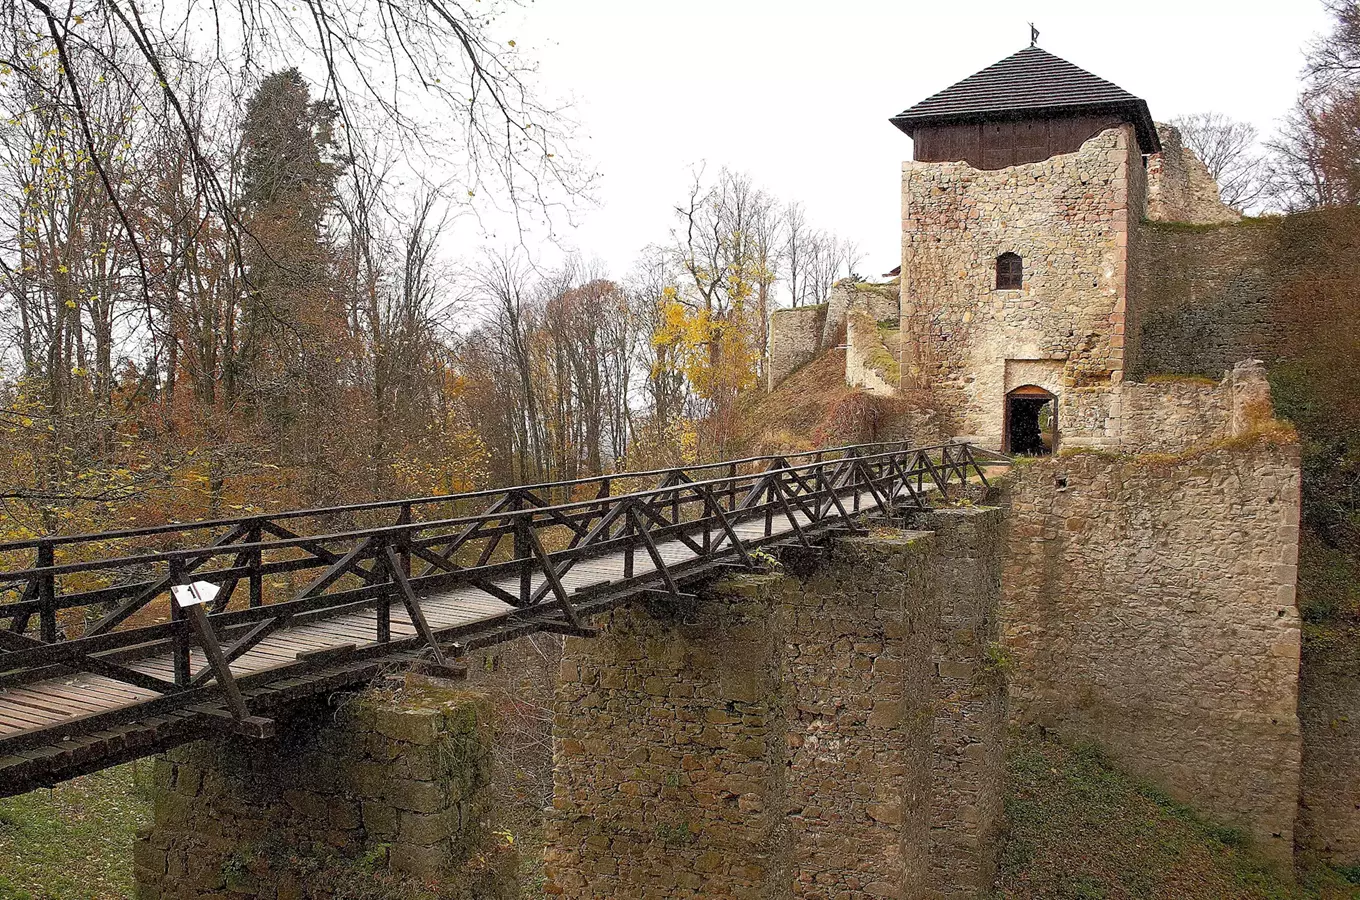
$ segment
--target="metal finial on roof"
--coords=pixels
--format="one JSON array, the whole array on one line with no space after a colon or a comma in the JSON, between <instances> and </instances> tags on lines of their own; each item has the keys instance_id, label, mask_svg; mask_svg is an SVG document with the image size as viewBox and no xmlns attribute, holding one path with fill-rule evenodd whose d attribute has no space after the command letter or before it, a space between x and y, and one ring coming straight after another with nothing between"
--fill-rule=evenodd
<instances>
[{"instance_id":1,"label":"metal finial on roof","mask_svg":"<svg viewBox=\"0 0 1360 900\"><path fill-rule=\"evenodd\" d=\"M1036 47L1040 32L1031 21L1029 24L1031 32L1031 47Z\"/></svg>"}]
</instances>

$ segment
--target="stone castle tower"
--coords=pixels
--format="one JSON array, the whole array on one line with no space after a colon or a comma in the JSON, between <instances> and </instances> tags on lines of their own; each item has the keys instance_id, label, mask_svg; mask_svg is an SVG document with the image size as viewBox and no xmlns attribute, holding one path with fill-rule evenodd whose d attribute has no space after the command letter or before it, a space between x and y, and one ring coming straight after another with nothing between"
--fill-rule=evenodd
<instances>
[{"instance_id":1,"label":"stone castle tower","mask_svg":"<svg viewBox=\"0 0 1360 900\"><path fill-rule=\"evenodd\" d=\"M901 386L930 398L948 433L1011 452L1042 452L1062 446L1118 446L1121 442L1125 382L1139 370L1136 344L1138 303L1129 270L1138 264L1138 228L1145 218L1207 222L1233 221L1239 214L1223 205L1204 165L1183 150L1175 130L1154 124L1146 102L1123 89L1032 45L907 109L890 120L914 140L914 159L902 165Z\"/></svg>"}]
</instances>

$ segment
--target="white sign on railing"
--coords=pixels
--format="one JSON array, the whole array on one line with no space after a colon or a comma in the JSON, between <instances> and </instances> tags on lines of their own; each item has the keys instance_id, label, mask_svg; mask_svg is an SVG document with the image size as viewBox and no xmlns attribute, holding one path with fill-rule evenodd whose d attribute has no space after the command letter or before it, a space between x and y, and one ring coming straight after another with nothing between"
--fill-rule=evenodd
<instances>
[{"instance_id":1,"label":"white sign on railing","mask_svg":"<svg viewBox=\"0 0 1360 900\"><path fill-rule=\"evenodd\" d=\"M218 586L210 582L202 581L197 581L187 585L175 585L171 587L172 595L180 608L209 603L213 600L219 591Z\"/></svg>"}]
</instances>

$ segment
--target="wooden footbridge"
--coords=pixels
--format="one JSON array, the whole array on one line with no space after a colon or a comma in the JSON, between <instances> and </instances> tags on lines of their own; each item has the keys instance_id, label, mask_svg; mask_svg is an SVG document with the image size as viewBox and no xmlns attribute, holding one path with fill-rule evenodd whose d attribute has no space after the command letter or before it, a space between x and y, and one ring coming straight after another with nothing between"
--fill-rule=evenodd
<instances>
[{"instance_id":1,"label":"wooden footbridge","mask_svg":"<svg viewBox=\"0 0 1360 900\"><path fill-rule=\"evenodd\" d=\"M470 650L543 631L590 637L589 617L635 599L691 602L685 588L728 567L758 567L752 552L774 544L811 544L833 530L856 530L859 513L888 514L894 506L924 507L985 478L969 444L954 443L922 448L876 444L487 491L0 544L0 796L11 795L212 734L234 731L261 737L272 734L274 717L299 698L366 683L384 672L416 667L448 672Z\"/></svg>"}]
</instances>

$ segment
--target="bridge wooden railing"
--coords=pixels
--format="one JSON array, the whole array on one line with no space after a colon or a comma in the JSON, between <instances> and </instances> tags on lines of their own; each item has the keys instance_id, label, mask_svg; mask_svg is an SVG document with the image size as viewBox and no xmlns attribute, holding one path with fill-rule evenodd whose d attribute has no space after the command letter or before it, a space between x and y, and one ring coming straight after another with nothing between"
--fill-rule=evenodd
<instances>
[{"instance_id":1,"label":"bridge wooden railing","mask_svg":"<svg viewBox=\"0 0 1360 900\"><path fill-rule=\"evenodd\" d=\"M894 501L924 506L927 493L946 499L963 483L985 479L969 444L953 443L924 448L875 444L444 496L362 504L0 544L0 688L23 685L73 672L90 672L184 701L224 693L234 713L245 714L229 665L282 627L361 609L377 609L371 644L342 646L275 670L280 676L301 673L342 653L371 655L421 647L441 664L451 636L430 627L422 613L421 597L472 586L518 610L534 610L538 628L588 634L577 606L606 591L645 590L679 596L675 571L658 546L678 540L692 555L686 564L722 559L751 564L751 550L774 539L808 542L810 534L840 522L852 529L855 515L870 508L886 513ZM623 557L622 577L568 591L562 580L574 567L610 555ZM210 582L218 591L206 610L170 602L170 588L191 582ZM128 666L135 660L168 652L174 657L173 679L157 677ZM394 639L391 626L393 605L402 605L418 634ZM205 651L208 665L191 671L193 649ZM761 523L754 539L737 531Z\"/></svg>"}]
</instances>

